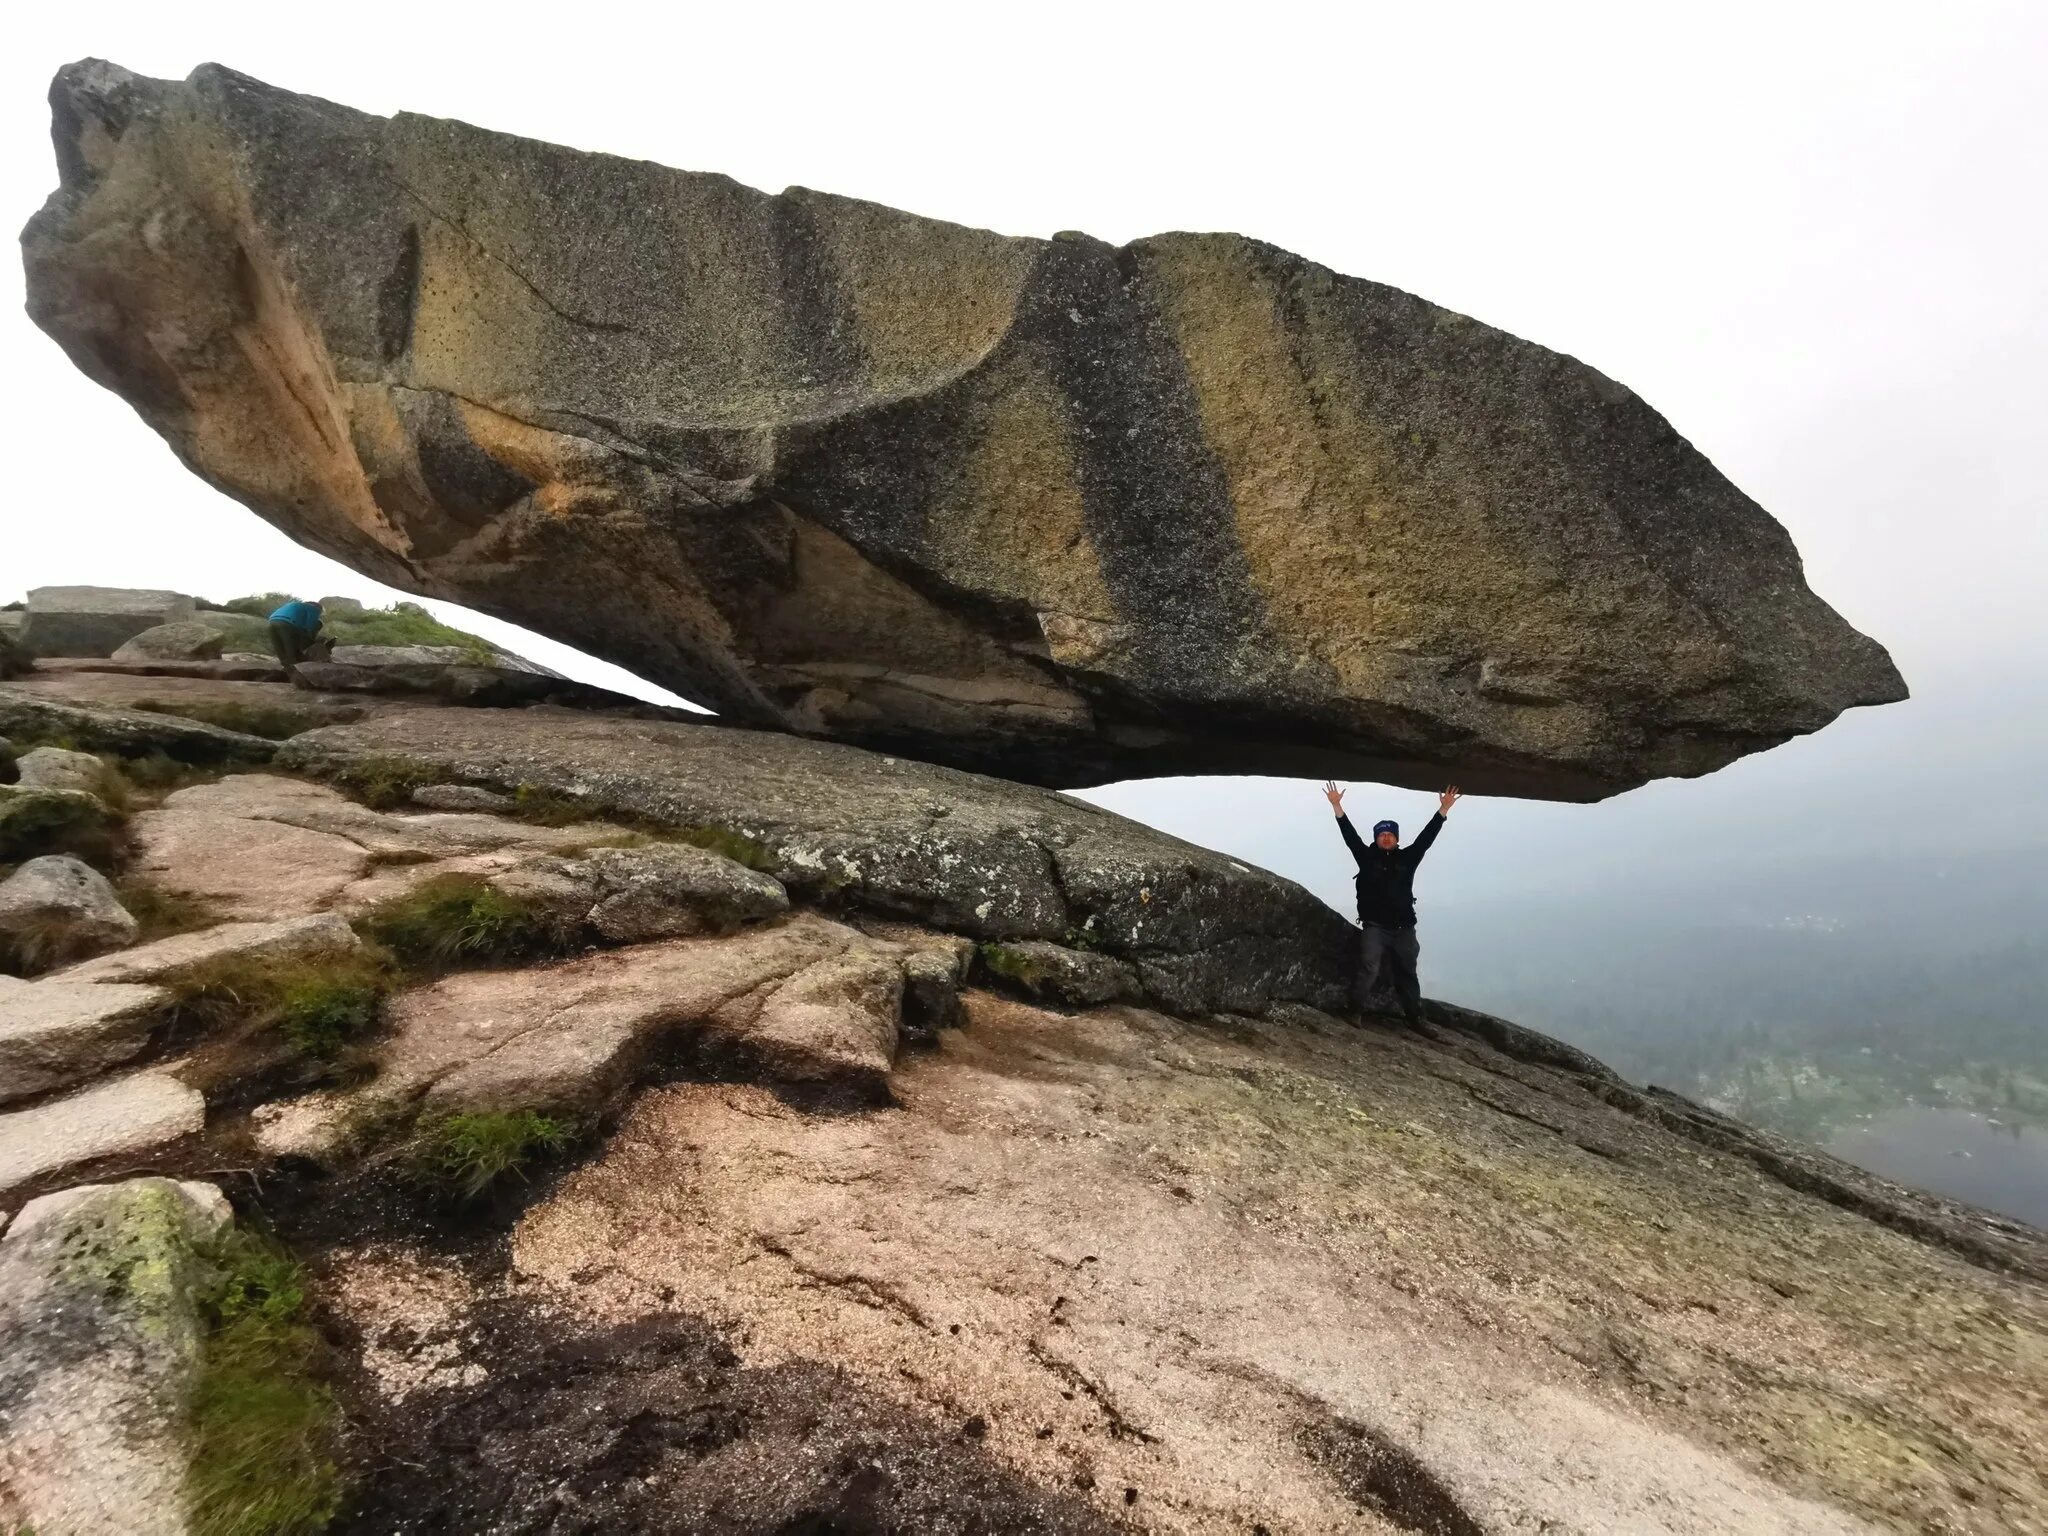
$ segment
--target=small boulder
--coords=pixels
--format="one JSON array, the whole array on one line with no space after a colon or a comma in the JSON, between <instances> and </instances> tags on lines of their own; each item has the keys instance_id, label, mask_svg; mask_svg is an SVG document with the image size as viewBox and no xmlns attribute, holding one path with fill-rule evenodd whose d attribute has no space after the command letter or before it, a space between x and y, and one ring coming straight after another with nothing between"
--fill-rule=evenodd
<instances>
[{"instance_id":1,"label":"small boulder","mask_svg":"<svg viewBox=\"0 0 2048 1536\"><path fill-rule=\"evenodd\" d=\"M19 637L18 630L0 629L0 680L26 675L33 667L32 659Z\"/></svg>"},{"instance_id":2,"label":"small boulder","mask_svg":"<svg viewBox=\"0 0 2048 1536\"><path fill-rule=\"evenodd\" d=\"M1130 965L1111 956L1036 940L985 944L979 952L982 966L990 975L1038 1001L1069 1007L1088 1007L1137 998L1141 993L1137 972Z\"/></svg>"},{"instance_id":3,"label":"small boulder","mask_svg":"<svg viewBox=\"0 0 2048 1536\"><path fill-rule=\"evenodd\" d=\"M203 1129L206 1110L202 1094L165 1072L145 1071L102 1083L60 1099L0 1115L0 1200L37 1180L109 1158L150 1153Z\"/></svg>"},{"instance_id":4,"label":"small boulder","mask_svg":"<svg viewBox=\"0 0 2048 1536\"><path fill-rule=\"evenodd\" d=\"M324 596L317 599L326 619L343 619L363 617L367 611L366 606L357 599L339 596Z\"/></svg>"},{"instance_id":5,"label":"small boulder","mask_svg":"<svg viewBox=\"0 0 2048 1536\"><path fill-rule=\"evenodd\" d=\"M656 844L644 847L598 849L569 863L572 876L591 882L596 895L587 919L602 938L619 945L729 931L746 923L788 910L788 895L779 881L716 853L687 844Z\"/></svg>"},{"instance_id":6,"label":"small boulder","mask_svg":"<svg viewBox=\"0 0 2048 1536\"><path fill-rule=\"evenodd\" d=\"M61 854L33 858L0 883L0 951L8 952L25 969L41 970L129 945L136 939L139 925L121 904L107 878L74 856Z\"/></svg>"},{"instance_id":7,"label":"small boulder","mask_svg":"<svg viewBox=\"0 0 2048 1536\"><path fill-rule=\"evenodd\" d=\"M99 759L88 753L54 747L39 747L22 754L17 761L18 786L25 790L68 792L97 796L102 792L107 772Z\"/></svg>"},{"instance_id":8,"label":"small boulder","mask_svg":"<svg viewBox=\"0 0 2048 1536\"><path fill-rule=\"evenodd\" d=\"M79 982L60 977L26 983L0 976L0 1104L84 1082L140 1053L171 994L158 986Z\"/></svg>"},{"instance_id":9,"label":"small boulder","mask_svg":"<svg viewBox=\"0 0 2048 1536\"><path fill-rule=\"evenodd\" d=\"M59 1191L25 1205L0 1244L0 1371L0 1516L10 1531L178 1533L190 1528L184 1488L191 1451L186 1412L200 1369L203 1323L201 1293L213 1274L208 1250L233 1218L223 1195L212 1185L151 1177Z\"/></svg>"},{"instance_id":10,"label":"small boulder","mask_svg":"<svg viewBox=\"0 0 2048 1536\"><path fill-rule=\"evenodd\" d=\"M157 626L143 631L122 644L114 651L112 659L125 662L176 661L210 661L219 658L222 653L225 637L220 631L198 621L182 621Z\"/></svg>"},{"instance_id":11,"label":"small boulder","mask_svg":"<svg viewBox=\"0 0 2048 1536\"><path fill-rule=\"evenodd\" d=\"M935 947L914 950L901 957L903 990L902 1019L906 1030L926 1034L960 1023L961 1008L959 990L967 967L964 960ZM971 955L972 945L963 941L963 947Z\"/></svg>"}]
</instances>

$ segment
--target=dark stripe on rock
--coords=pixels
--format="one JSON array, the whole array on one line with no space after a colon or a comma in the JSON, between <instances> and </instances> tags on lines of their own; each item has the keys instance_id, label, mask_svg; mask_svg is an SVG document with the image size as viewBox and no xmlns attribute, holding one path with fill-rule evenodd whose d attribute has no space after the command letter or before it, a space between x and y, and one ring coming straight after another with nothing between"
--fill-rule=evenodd
<instances>
[{"instance_id":1,"label":"dark stripe on rock","mask_svg":"<svg viewBox=\"0 0 2048 1536\"><path fill-rule=\"evenodd\" d=\"M1202 696L1224 687L1261 631L1263 610L1238 534L1227 477L1203 436L1199 407L1174 335L1148 293L1151 277L1140 250L1119 250L1087 237L1063 236L1048 244L1021 298L1016 333L1036 351L1067 402L1072 450L1088 534L1119 616L1142 628L1140 662L1148 685L1172 695Z\"/></svg>"}]
</instances>

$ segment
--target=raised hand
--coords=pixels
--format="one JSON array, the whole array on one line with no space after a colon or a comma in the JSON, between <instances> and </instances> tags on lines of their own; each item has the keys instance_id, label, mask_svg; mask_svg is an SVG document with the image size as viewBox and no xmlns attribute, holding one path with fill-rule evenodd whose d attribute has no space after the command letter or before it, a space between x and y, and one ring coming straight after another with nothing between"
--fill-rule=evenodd
<instances>
[{"instance_id":1,"label":"raised hand","mask_svg":"<svg viewBox=\"0 0 2048 1536\"><path fill-rule=\"evenodd\" d=\"M1337 787L1333 781L1326 781L1324 788L1324 793L1334 813L1340 816L1344 814L1343 799L1345 791Z\"/></svg>"},{"instance_id":2,"label":"raised hand","mask_svg":"<svg viewBox=\"0 0 2048 1536\"><path fill-rule=\"evenodd\" d=\"M1439 814L1447 816L1454 805L1461 797L1460 791L1453 785L1441 793L1439 805Z\"/></svg>"}]
</instances>

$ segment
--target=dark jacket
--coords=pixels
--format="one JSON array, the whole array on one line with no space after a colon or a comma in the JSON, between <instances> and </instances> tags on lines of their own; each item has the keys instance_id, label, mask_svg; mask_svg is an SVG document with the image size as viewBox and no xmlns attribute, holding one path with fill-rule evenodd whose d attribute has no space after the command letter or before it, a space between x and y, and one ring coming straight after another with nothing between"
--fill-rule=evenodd
<instances>
[{"instance_id":1,"label":"dark jacket","mask_svg":"<svg viewBox=\"0 0 2048 1536\"><path fill-rule=\"evenodd\" d=\"M1345 815L1337 817L1338 827L1360 870L1355 881L1360 922L1364 924L1403 928L1416 924L1413 890L1414 871L1440 831L1446 818L1437 812L1413 843L1386 851L1363 840Z\"/></svg>"}]
</instances>

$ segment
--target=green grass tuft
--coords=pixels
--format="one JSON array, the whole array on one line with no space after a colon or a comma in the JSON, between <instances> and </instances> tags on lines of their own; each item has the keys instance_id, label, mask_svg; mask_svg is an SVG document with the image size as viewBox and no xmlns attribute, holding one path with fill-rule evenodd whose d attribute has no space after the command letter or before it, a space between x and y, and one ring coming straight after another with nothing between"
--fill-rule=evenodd
<instances>
[{"instance_id":1,"label":"green grass tuft","mask_svg":"<svg viewBox=\"0 0 2048 1536\"><path fill-rule=\"evenodd\" d=\"M577 1128L571 1121L530 1110L453 1114L428 1123L420 1130L415 1148L415 1168L424 1183L451 1199L474 1200L510 1179L525 1180L533 1168L568 1149L576 1140Z\"/></svg>"},{"instance_id":2,"label":"green grass tuft","mask_svg":"<svg viewBox=\"0 0 2048 1536\"><path fill-rule=\"evenodd\" d=\"M192 1405L193 1454L184 1483L191 1528L198 1536L294 1536L323 1530L338 1509L342 1482L332 1454L335 1403L316 1375L321 1353L319 1337L304 1319L305 1295L299 1268L286 1251L244 1229L229 1229L211 1255L218 1274L201 1301L207 1328Z\"/></svg>"},{"instance_id":3,"label":"green grass tuft","mask_svg":"<svg viewBox=\"0 0 2048 1536\"><path fill-rule=\"evenodd\" d=\"M664 829L659 835L716 853L748 868L765 873L774 873L777 860L766 845L735 831L716 826L685 826Z\"/></svg>"},{"instance_id":4,"label":"green grass tuft","mask_svg":"<svg viewBox=\"0 0 2048 1536\"><path fill-rule=\"evenodd\" d=\"M381 979L325 974L305 979L286 989L279 1002L276 1027L301 1054L327 1059L337 1056L343 1048L372 1029L378 1018L384 991Z\"/></svg>"},{"instance_id":5,"label":"green grass tuft","mask_svg":"<svg viewBox=\"0 0 2048 1536\"><path fill-rule=\"evenodd\" d=\"M132 875L114 881L116 896L139 925L138 942L145 942L212 927L221 920L220 914L206 900L165 889Z\"/></svg>"},{"instance_id":6,"label":"green grass tuft","mask_svg":"<svg viewBox=\"0 0 2048 1536\"><path fill-rule=\"evenodd\" d=\"M593 812L576 799L533 784L521 783L514 792L514 806L510 814L521 820L538 825L558 827L572 825L593 819Z\"/></svg>"},{"instance_id":7,"label":"green grass tuft","mask_svg":"<svg viewBox=\"0 0 2048 1536\"><path fill-rule=\"evenodd\" d=\"M394 983L388 957L374 950L308 958L227 960L198 970L174 983L174 1012L179 1028L210 1032L228 1027L278 1031L296 1052L329 1060L376 1025L383 999Z\"/></svg>"},{"instance_id":8,"label":"green grass tuft","mask_svg":"<svg viewBox=\"0 0 2048 1536\"><path fill-rule=\"evenodd\" d=\"M377 756L354 761L342 766L333 775L336 785L371 809L390 810L405 806L416 788L451 781L451 774L437 765L400 756Z\"/></svg>"},{"instance_id":9,"label":"green grass tuft","mask_svg":"<svg viewBox=\"0 0 2048 1536\"><path fill-rule=\"evenodd\" d=\"M393 953L403 964L422 969L443 969L464 965L488 965L532 960L563 953L575 947L579 934L570 926L530 902L501 891L476 876L453 874L429 879L407 893L382 904L358 922L359 931Z\"/></svg>"}]
</instances>

